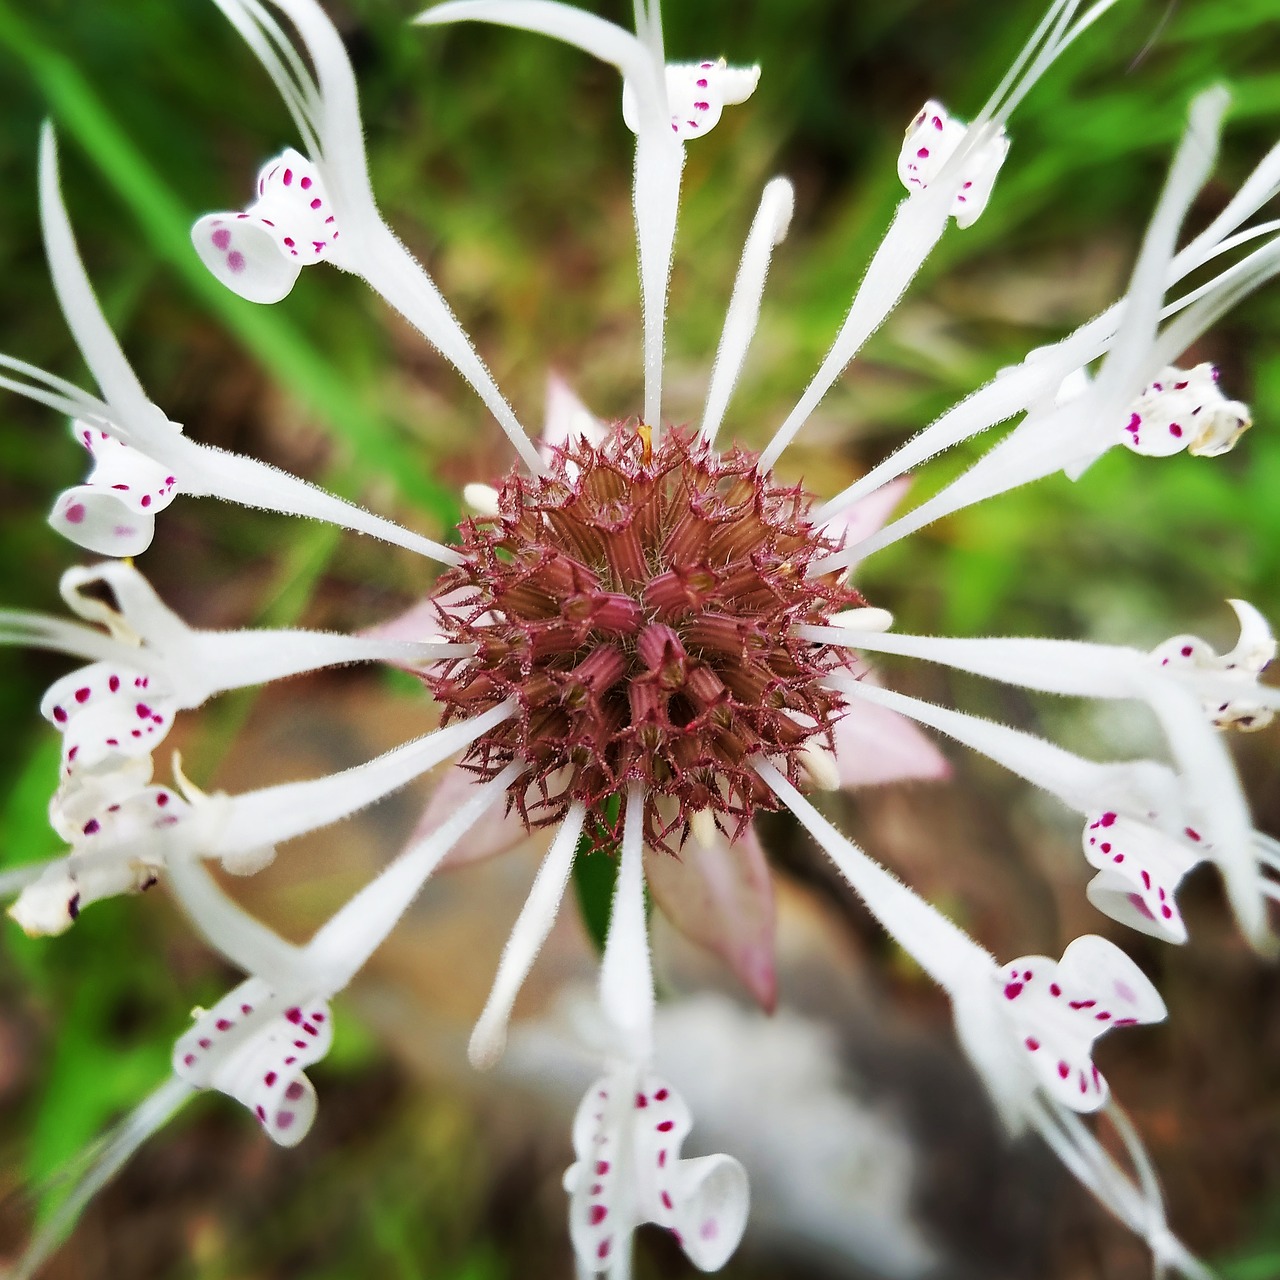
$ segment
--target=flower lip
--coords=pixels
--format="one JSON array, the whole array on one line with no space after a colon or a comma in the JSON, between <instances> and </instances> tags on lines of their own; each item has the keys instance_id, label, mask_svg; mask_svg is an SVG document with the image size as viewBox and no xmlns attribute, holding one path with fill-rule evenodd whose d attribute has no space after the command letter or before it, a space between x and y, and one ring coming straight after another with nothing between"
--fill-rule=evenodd
<instances>
[{"instance_id":1,"label":"flower lip","mask_svg":"<svg viewBox=\"0 0 1280 1280\"><path fill-rule=\"evenodd\" d=\"M499 487L499 514L462 525L464 565L443 575L436 590L442 632L476 646L475 658L439 665L424 677L450 716L469 715L513 697L522 713L476 741L464 763L487 778L516 758L532 768L512 802L530 828L559 820L575 800L596 814L626 782L643 782L648 800L645 830L648 843L674 851L685 841L693 814L705 809L729 832L741 831L757 806L774 807L750 763L761 755L776 760L797 782L804 778L806 744L831 744L832 726L844 709L844 698L821 681L852 661L840 648L804 640L796 628L866 602L837 575L808 576L808 563L836 546L808 520L809 498L800 488L781 488L758 469L756 456L741 449L719 456L686 430L669 430L655 448L633 424L616 423L601 445L582 439L556 451L549 476L531 479L515 471Z\"/></svg>"}]
</instances>

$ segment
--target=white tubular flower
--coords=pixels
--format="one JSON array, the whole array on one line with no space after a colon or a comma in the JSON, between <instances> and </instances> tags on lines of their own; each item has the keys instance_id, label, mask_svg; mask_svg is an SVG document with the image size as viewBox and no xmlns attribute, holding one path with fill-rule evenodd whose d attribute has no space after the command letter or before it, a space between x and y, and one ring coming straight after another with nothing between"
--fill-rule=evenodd
<instances>
[{"instance_id":1,"label":"white tubular flower","mask_svg":"<svg viewBox=\"0 0 1280 1280\"><path fill-rule=\"evenodd\" d=\"M1176 636L1157 647L1151 656L1172 674L1187 673L1194 688L1197 674L1219 677L1203 695L1205 712L1218 727L1255 731L1270 724L1275 714L1274 707L1255 699L1259 678L1276 656L1277 644L1267 620L1248 602L1232 598L1228 602L1237 615L1240 627L1239 640L1231 651L1220 655L1202 639L1189 635ZM1232 692L1238 686L1241 696L1223 696Z\"/></svg>"},{"instance_id":2,"label":"white tubular flower","mask_svg":"<svg viewBox=\"0 0 1280 1280\"><path fill-rule=\"evenodd\" d=\"M1162 667L1141 651L1124 647L1028 638L964 639L846 631L830 628L802 628L801 633L816 641L840 638L852 648L919 658L1042 692L1101 699L1132 699L1146 703L1159 722L1179 769L1183 815L1158 814L1155 824L1167 832L1190 824L1200 835L1223 874L1230 901L1242 931L1256 949L1270 954L1278 943L1268 925L1263 887L1258 874L1257 834L1231 758L1200 705L1210 690L1221 693L1223 679ZM1268 705L1280 704L1280 691L1257 688L1252 695ZM1077 798L1068 802L1096 815L1096 807Z\"/></svg>"},{"instance_id":3,"label":"white tubular flower","mask_svg":"<svg viewBox=\"0 0 1280 1280\"><path fill-rule=\"evenodd\" d=\"M1212 364L1202 363L1186 371L1171 366L1161 369L1135 400L1121 440L1133 452L1149 456L1169 456L1185 450L1195 456L1217 457L1230 451L1252 423L1248 406L1238 401L1227 400L1218 386L1218 371Z\"/></svg>"},{"instance_id":4,"label":"white tubular flower","mask_svg":"<svg viewBox=\"0 0 1280 1280\"><path fill-rule=\"evenodd\" d=\"M567 42L616 67L623 78L622 110L627 124L637 136L634 199L644 320L645 420L657 439L661 431L661 397L667 291L676 229L685 139L707 132L718 121L725 105L745 101L756 88L760 68L732 68L721 62L667 65L664 60L660 6L637 9L637 36L591 14L553 0L453 0L424 11L414 20L422 26L478 20L536 32Z\"/></svg>"},{"instance_id":5,"label":"white tubular flower","mask_svg":"<svg viewBox=\"0 0 1280 1280\"><path fill-rule=\"evenodd\" d=\"M1134 448L1135 413L1139 451L1163 455L1185 446L1208 457L1225 451L1248 423L1246 407L1208 394L1188 373L1173 380L1189 382L1171 403L1157 391L1155 404L1144 393L1217 318L1280 271L1280 238L1275 238L1211 280L1170 304L1164 302L1169 285L1219 254L1277 228L1273 223L1223 239L1275 186L1269 156L1221 218L1177 254L1175 240L1186 211L1211 172L1228 97L1220 87L1200 94L1192 103L1186 129L1149 228L1124 301L1054 347L1039 349L1019 366L1005 372L817 513L827 518L878 483L1017 412L1032 410L1019 426L940 493L859 544L816 563L812 572L828 572L867 556L942 517L1060 470L1075 480L1106 451L1120 444ZM1098 374L1077 397L1060 394L1065 380L1075 380L1087 362L1107 353ZM1161 330L1158 325L1167 316L1175 317ZM1208 414L1203 430L1195 423Z\"/></svg>"},{"instance_id":6,"label":"white tubular flower","mask_svg":"<svg viewBox=\"0 0 1280 1280\"><path fill-rule=\"evenodd\" d=\"M250 978L221 999L211 1010L196 1010L194 1026L176 1041L173 1053L174 1074L194 1089L215 1089L237 1100L255 1115L267 1136L278 1145L292 1148L308 1134L317 1110L316 1092L304 1071L327 1054L333 1040L330 1006L320 999L288 1005L260 978Z\"/></svg>"},{"instance_id":7,"label":"white tubular flower","mask_svg":"<svg viewBox=\"0 0 1280 1280\"><path fill-rule=\"evenodd\" d=\"M644 903L643 838L644 789L634 784L628 789L620 866L600 975L599 997L613 1051L611 1069L587 1091L574 1119L573 1140L576 1161L565 1174L565 1187L570 1196L570 1228L580 1274L624 1277L630 1273L631 1236L637 1226L649 1221L672 1230L690 1260L702 1270L719 1270L736 1248L746 1224L749 1195L746 1174L739 1162L726 1155L682 1160L679 1150L692 1125L688 1109L669 1084L652 1074L654 996Z\"/></svg>"},{"instance_id":8,"label":"white tubular flower","mask_svg":"<svg viewBox=\"0 0 1280 1280\"><path fill-rule=\"evenodd\" d=\"M721 58L716 60L685 64L667 64L665 68L665 84L671 131L682 141L707 134L720 120L725 106L742 104L753 94L758 84L761 68L757 65L750 67L731 67ZM639 134L642 126L635 88L625 79L622 92L622 110L624 121L633 133Z\"/></svg>"},{"instance_id":9,"label":"white tubular flower","mask_svg":"<svg viewBox=\"0 0 1280 1280\"><path fill-rule=\"evenodd\" d=\"M115 556L137 555L146 550L154 534L154 515L178 495L209 496L280 513L313 518L362 532L444 563L457 563L458 554L257 460L201 445L185 437L181 427L149 400L106 321L81 260L61 194L56 144L52 128L46 125L41 138L39 179L41 223L52 280L64 317L102 394L101 399L22 361L0 355L0 366L22 377L0 376L0 384L71 417L78 438L90 451L96 463L87 483L59 496L49 520L56 529L87 550Z\"/></svg>"},{"instance_id":10,"label":"white tubular flower","mask_svg":"<svg viewBox=\"0 0 1280 1280\"><path fill-rule=\"evenodd\" d=\"M258 199L243 212L204 215L192 229L192 241L205 266L223 283L249 301L268 304L280 301L290 292L303 267L326 259L340 266L339 229L316 166L291 147L262 166L257 183Z\"/></svg>"},{"instance_id":11,"label":"white tubular flower","mask_svg":"<svg viewBox=\"0 0 1280 1280\"><path fill-rule=\"evenodd\" d=\"M50 820L58 834L72 846L69 854L33 870L39 873L24 887L8 913L31 936L50 936L65 933L86 906L108 897L144 891L154 886L172 850L188 837L191 829L179 829L195 815L191 805L168 787L150 785L122 771L94 777L69 790L64 787L50 804Z\"/></svg>"},{"instance_id":12,"label":"white tubular flower","mask_svg":"<svg viewBox=\"0 0 1280 1280\"><path fill-rule=\"evenodd\" d=\"M641 1223L652 1223L671 1231L692 1263L702 1271L718 1271L737 1248L746 1224L750 1196L745 1172L737 1159L721 1154L692 1159L680 1158L681 1147L693 1124L689 1110L670 1084L651 1072L620 1062L587 1089L572 1125L576 1161L565 1174L564 1185L570 1196L570 1231L581 1274L626 1274L616 1260L631 1249L631 1235Z\"/></svg>"},{"instance_id":13,"label":"white tubular flower","mask_svg":"<svg viewBox=\"0 0 1280 1280\"><path fill-rule=\"evenodd\" d=\"M940 103L931 99L925 104L907 131L898 161L899 178L909 191L925 191L940 173L966 137L967 125L951 117ZM998 173L1008 153L1009 139L1001 126L996 132L984 136L965 158L964 176L954 196L950 211L959 228L967 228L980 216L989 200Z\"/></svg>"},{"instance_id":14,"label":"white tubular flower","mask_svg":"<svg viewBox=\"0 0 1280 1280\"><path fill-rule=\"evenodd\" d=\"M942 165L926 174L919 186L908 183L909 197L900 204L890 226L870 262L840 330L813 379L761 455L760 467L770 470L864 343L887 317L945 231L949 219L955 215L958 225L968 226L985 205L996 173L1007 149L1003 126L1027 92L1070 44L1115 2L1102 0L1077 19L1078 0L1057 0L1014 62L1006 76L977 117L954 140ZM923 144L916 145L916 164L933 158L918 156ZM928 114L923 124L937 133Z\"/></svg>"},{"instance_id":15,"label":"white tubular flower","mask_svg":"<svg viewBox=\"0 0 1280 1280\"><path fill-rule=\"evenodd\" d=\"M203 262L222 283L250 301L272 304L289 294L303 267L323 260L362 277L454 366L482 400L532 473L540 474L545 467L512 410L433 280L387 226L377 207L370 182L355 77L339 33L316 0L269 0L270 7L255 0L215 0L273 80L298 129L308 155L290 149L266 163L258 174L257 200L244 211L207 214L193 226L192 240ZM271 8L285 15L298 35L293 39L275 22ZM315 70L307 68L298 43Z\"/></svg>"},{"instance_id":16,"label":"white tubular flower","mask_svg":"<svg viewBox=\"0 0 1280 1280\"><path fill-rule=\"evenodd\" d=\"M1013 1038L1020 1038L1036 1086L1061 1105L1085 1114L1100 1109L1110 1097L1107 1083L1092 1061L1092 1047L1097 1038L1113 1027L1159 1022L1168 1015L1163 1000L1136 964L1114 944L1090 934L1072 941L1059 963L1043 956L1024 956L1004 966L998 977L1004 1012L1010 1023ZM1000 1081L1001 1087L1009 1088L1009 1081Z\"/></svg>"},{"instance_id":17,"label":"white tubular flower","mask_svg":"<svg viewBox=\"0 0 1280 1280\"><path fill-rule=\"evenodd\" d=\"M161 601L142 574L128 563L112 562L66 570L59 584L63 599L85 622L99 624L105 631L38 614L0 610L0 643L22 643L98 660L57 680L42 698L41 713L63 736L63 775L68 776L124 767L147 759L167 734L178 711L194 709L219 693L347 663L374 661L413 667L430 662L468 656L467 646L389 640L293 630L201 631L190 627ZM114 603L100 598L104 587Z\"/></svg>"},{"instance_id":18,"label":"white tubular flower","mask_svg":"<svg viewBox=\"0 0 1280 1280\"><path fill-rule=\"evenodd\" d=\"M71 424L73 437L87 449L93 460L93 469L84 483L65 491L50 514L51 526L78 545L100 554L123 556L141 554L153 540L156 514L168 507L177 495L177 478L165 466L89 423L76 419Z\"/></svg>"},{"instance_id":19,"label":"white tubular flower","mask_svg":"<svg viewBox=\"0 0 1280 1280\"><path fill-rule=\"evenodd\" d=\"M1111 1108L1139 1174L1136 1184L1107 1157L1093 1134L1078 1123L1079 1114L1096 1111L1108 1101L1107 1084L1092 1062L1092 1043L1108 1027L1160 1021L1166 1014L1163 1002L1138 967L1108 941L1091 935L1074 941L1058 963L1042 956L1023 957L1001 968L980 946L837 831L771 764L760 762L757 773L803 824L886 930L951 997L959 1042L978 1072L1009 1132L1016 1134L1032 1127L1101 1203L1147 1241L1157 1263L1198 1279L1209 1274L1170 1233L1146 1155L1123 1114Z\"/></svg>"},{"instance_id":20,"label":"white tubular flower","mask_svg":"<svg viewBox=\"0 0 1280 1280\"><path fill-rule=\"evenodd\" d=\"M208 1011L196 1010L195 1025L177 1041L173 1055L174 1073L196 1089L214 1089L237 1100L254 1114L268 1137L279 1145L294 1146L307 1134L316 1113L315 1091L303 1071L327 1053L333 1034L328 1000L345 988L393 928L448 851L462 838L521 771L513 765L482 787L428 838L410 847L334 915L303 948L289 945L230 900L197 861L177 858L172 865L172 883L180 904L209 942L252 976Z\"/></svg>"}]
</instances>

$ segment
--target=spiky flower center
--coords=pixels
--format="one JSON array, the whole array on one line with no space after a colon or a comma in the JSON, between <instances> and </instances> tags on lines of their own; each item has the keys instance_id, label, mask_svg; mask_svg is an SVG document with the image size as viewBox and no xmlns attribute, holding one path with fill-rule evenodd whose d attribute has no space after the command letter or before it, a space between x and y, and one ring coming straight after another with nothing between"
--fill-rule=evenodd
<instances>
[{"instance_id":1,"label":"spiky flower center","mask_svg":"<svg viewBox=\"0 0 1280 1280\"><path fill-rule=\"evenodd\" d=\"M529 767L511 798L530 828L559 820L575 800L602 822L608 800L638 780L648 796L644 831L650 845L678 849L695 814L706 809L726 832L739 832L758 807L775 807L751 761L768 757L797 784L805 782L804 752L813 743L828 745L844 701L825 679L849 663L843 651L798 638L797 627L826 622L833 613L864 602L838 575L810 576L810 562L838 548L808 522L809 498L800 488L781 488L758 470L756 454L737 449L722 456L677 428L652 450L647 428L618 423L599 447L581 441L555 453L548 475L532 478L513 472L499 488L499 515L465 521L461 530L465 563L441 577L434 597L447 638L476 646L476 656L437 669L428 679L448 718L474 715L512 698L520 713L477 740L463 762L485 779L518 759Z\"/></svg>"}]
</instances>

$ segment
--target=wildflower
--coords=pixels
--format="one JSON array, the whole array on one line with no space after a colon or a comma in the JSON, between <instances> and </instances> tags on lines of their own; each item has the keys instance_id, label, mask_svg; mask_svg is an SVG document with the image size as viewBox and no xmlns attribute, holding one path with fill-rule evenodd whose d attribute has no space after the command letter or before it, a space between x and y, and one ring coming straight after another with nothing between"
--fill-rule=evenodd
<instances>
[{"instance_id":1,"label":"wildflower","mask_svg":"<svg viewBox=\"0 0 1280 1280\"><path fill-rule=\"evenodd\" d=\"M200 446L146 397L109 331L81 266L59 191L52 133L41 141L40 204L56 292L103 399L8 356L4 384L71 416L96 462L89 482L60 499L53 524L93 551L122 556L151 542L155 512L182 492L321 518L413 550L444 568L426 604L366 637L198 632L177 619L128 565L71 573L63 595L90 627L23 613L2 616L3 638L67 652L92 663L51 688L44 709L64 736L62 783L51 812L71 851L5 880L21 922L36 933L65 929L84 903L166 878L197 931L247 977L177 1039L173 1077L124 1123L25 1260L29 1274L94 1189L195 1090L219 1090L248 1107L276 1143L300 1141L318 1105L305 1071L329 1046L331 1005L448 855L475 856L543 826L556 829L471 1038L472 1061L486 1066L501 1054L515 997L550 929L577 857L617 857L617 881L600 970L601 1074L579 1108L566 1187L580 1274L626 1275L632 1232L645 1221L671 1228L695 1265L715 1269L733 1252L746 1224L747 1177L731 1155L681 1159L692 1116L654 1067L654 994L644 887L684 930L724 956L763 1005L774 1002L771 884L751 823L759 810L788 808L813 835L887 930L952 999L959 1038L1011 1131L1035 1128L1083 1184L1148 1243L1159 1265L1205 1274L1171 1233L1143 1148L1091 1058L1099 1034L1166 1016L1159 994L1120 949L1095 935L1004 965L838 833L800 790L945 772L945 763L909 722L940 730L1004 763L1082 814L1093 902L1116 917L1174 942L1186 938L1173 894L1194 861L1217 864L1244 934L1261 952L1273 948L1266 912L1280 858L1253 827L1219 729L1261 722L1280 697L1256 681L1275 649L1264 620L1240 604L1241 644L1225 656L1182 636L1152 653L1059 640L909 637L847 580L860 560L934 518L1060 469L1075 477L1116 444L1159 456L1178 444L1210 457L1233 445L1250 417L1201 371L1166 372L1213 318L1280 269L1280 240L1267 241L1182 298L1164 298L1189 273L1275 229L1244 224L1280 185L1280 151L1269 155L1207 230L1176 252L1178 227L1211 168L1226 95L1212 89L1196 100L1124 299L1070 336L1004 372L843 493L821 506L773 468L819 402L893 307L951 222L969 227L993 198L1015 108L1060 54L1111 6L1056 0L996 92L967 126L931 101L909 130L899 169L906 192L821 366L762 454L715 443L753 335L772 254L789 226L795 193L784 179L766 185L743 253L698 431L661 419L665 313L685 148L755 90L759 71L710 60L667 64L658 4L637 0L635 34L553 0L453 0L419 16L421 26L486 20L559 38L615 66L636 148L634 199L643 309L644 416L605 425L557 386L541 447L528 438L434 283L381 219L369 180L353 73L337 33L314 0L216 0L279 88L302 145L266 162L250 207L200 219L193 243L215 277L254 302L282 300L304 266L324 261L363 277L461 372L510 439L521 463L495 484L473 485L456 547L433 543L251 460ZM226 796L152 783L152 754L174 719L219 692L354 660L414 668L443 710L443 728L335 776ZM300 948L284 942L220 892L202 860L250 872L290 838L339 820L458 755L411 845ZM1156 716L1174 761L1090 762L1027 735L880 687L863 654L910 656L1060 695L1141 702ZM1018 414L1023 420L968 472L905 516L888 523L911 466ZM1136 1171L1121 1170L1080 1116L1107 1114Z\"/></svg>"}]
</instances>

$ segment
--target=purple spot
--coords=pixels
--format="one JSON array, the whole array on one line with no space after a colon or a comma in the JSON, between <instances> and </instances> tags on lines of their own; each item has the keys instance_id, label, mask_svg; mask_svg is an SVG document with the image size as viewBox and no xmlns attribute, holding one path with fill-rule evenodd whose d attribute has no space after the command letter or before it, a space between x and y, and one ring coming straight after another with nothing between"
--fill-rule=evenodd
<instances>
[{"instance_id":1,"label":"purple spot","mask_svg":"<svg viewBox=\"0 0 1280 1280\"><path fill-rule=\"evenodd\" d=\"M303 190L309 190L313 184L311 177L303 176L300 182L300 185Z\"/></svg>"},{"instance_id":2,"label":"purple spot","mask_svg":"<svg viewBox=\"0 0 1280 1280\"><path fill-rule=\"evenodd\" d=\"M244 256L240 251L236 250L227 255L227 267L234 273L238 273L244 270L246 264Z\"/></svg>"},{"instance_id":3,"label":"purple spot","mask_svg":"<svg viewBox=\"0 0 1280 1280\"><path fill-rule=\"evenodd\" d=\"M100 825L97 819L91 819L83 826L83 834L88 835L92 835L98 832Z\"/></svg>"},{"instance_id":4,"label":"purple spot","mask_svg":"<svg viewBox=\"0 0 1280 1280\"><path fill-rule=\"evenodd\" d=\"M1004 989L1005 999L1012 1000L1018 997L1021 993L1023 989L1023 984L1019 982L1011 982L1006 985Z\"/></svg>"},{"instance_id":5,"label":"purple spot","mask_svg":"<svg viewBox=\"0 0 1280 1280\"><path fill-rule=\"evenodd\" d=\"M670 1194L665 1190L661 1192L661 1200L665 1208L669 1210L673 1209L673 1203Z\"/></svg>"},{"instance_id":6,"label":"purple spot","mask_svg":"<svg viewBox=\"0 0 1280 1280\"><path fill-rule=\"evenodd\" d=\"M228 228L219 228L213 232L211 239L215 248L221 251L225 251L229 248L231 240L231 234Z\"/></svg>"},{"instance_id":7,"label":"purple spot","mask_svg":"<svg viewBox=\"0 0 1280 1280\"><path fill-rule=\"evenodd\" d=\"M1026 1048L1031 1051L1037 1051L1040 1047L1040 1043L1036 1038L1028 1036L1024 1041Z\"/></svg>"},{"instance_id":8,"label":"purple spot","mask_svg":"<svg viewBox=\"0 0 1280 1280\"><path fill-rule=\"evenodd\" d=\"M291 186L293 179L293 171L286 167L282 181L284 186Z\"/></svg>"},{"instance_id":9,"label":"purple spot","mask_svg":"<svg viewBox=\"0 0 1280 1280\"><path fill-rule=\"evenodd\" d=\"M310 202L310 206L313 210L317 210L322 207L322 202L320 198L315 198Z\"/></svg>"},{"instance_id":10,"label":"purple spot","mask_svg":"<svg viewBox=\"0 0 1280 1280\"><path fill-rule=\"evenodd\" d=\"M83 704L88 700L91 695L91 691L89 687L82 687L77 689L74 696L77 703Z\"/></svg>"},{"instance_id":11,"label":"purple spot","mask_svg":"<svg viewBox=\"0 0 1280 1280\"><path fill-rule=\"evenodd\" d=\"M295 1113L287 1111L279 1111L276 1117L276 1127L281 1130L286 1130L291 1127L295 1119Z\"/></svg>"},{"instance_id":12,"label":"purple spot","mask_svg":"<svg viewBox=\"0 0 1280 1280\"><path fill-rule=\"evenodd\" d=\"M928 148L922 147L917 151L917 158L923 159L929 157L930 153Z\"/></svg>"},{"instance_id":13,"label":"purple spot","mask_svg":"<svg viewBox=\"0 0 1280 1280\"><path fill-rule=\"evenodd\" d=\"M279 1077L275 1071L268 1071L264 1077L264 1084L268 1087L273 1087Z\"/></svg>"},{"instance_id":14,"label":"purple spot","mask_svg":"<svg viewBox=\"0 0 1280 1280\"><path fill-rule=\"evenodd\" d=\"M602 1222L607 1216L608 1211L605 1205L598 1204L590 1205L588 1216L589 1225L594 1226Z\"/></svg>"},{"instance_id":15,"label":"purple spot","mask_svg":"<svg viewBox=\"0 0 1280 1280\"><path fill-rule=\"evenodd\" d=\"M286 1098L290 1101L296 1101L304 1095L306 1089L299 1081L295 1081L287 1087L285 1094Z\"/></svg>"},{"instance_id":16,"label":"purple spot","mask_svg":"<svg viewBox=\"0 0 1280 1280\"><path fill-rule=\"evenodd\" d=\"M66 722L68 718L66 710L60 706L56 706L53 710L53 715L56 722L61 724Z\"/></svg>"}]
</instances>

